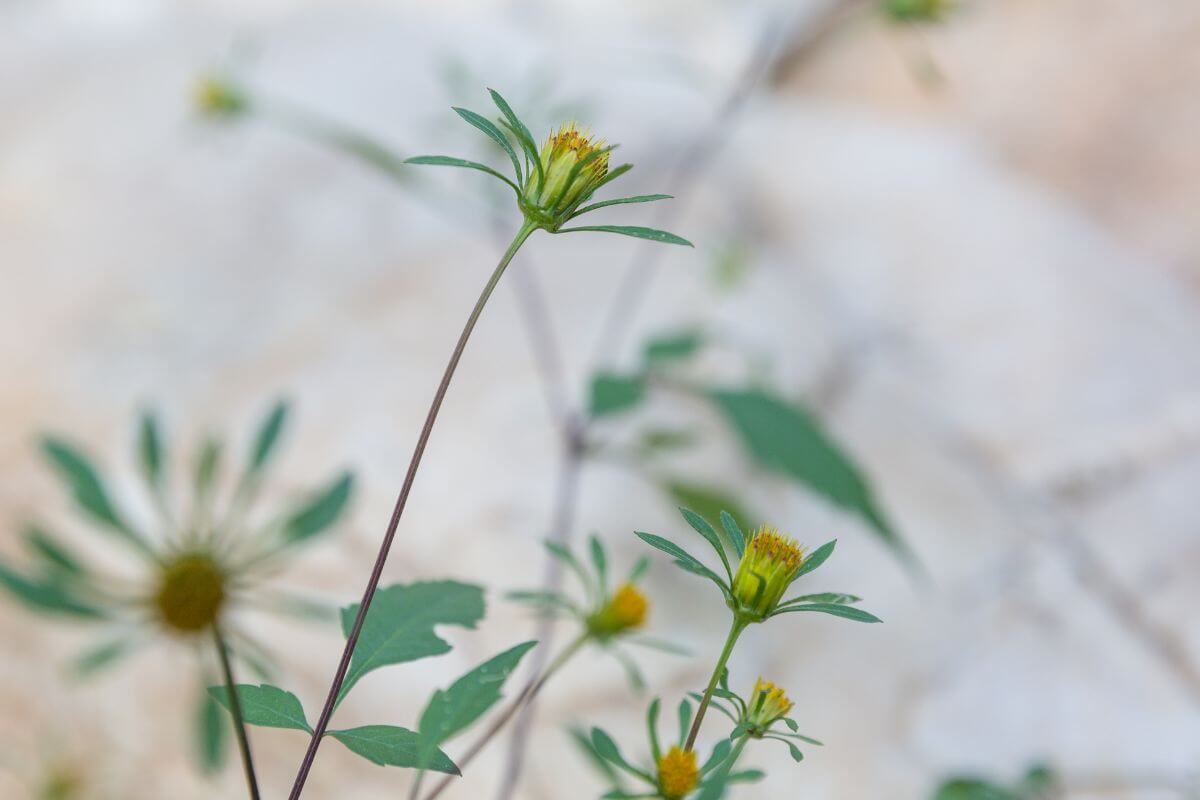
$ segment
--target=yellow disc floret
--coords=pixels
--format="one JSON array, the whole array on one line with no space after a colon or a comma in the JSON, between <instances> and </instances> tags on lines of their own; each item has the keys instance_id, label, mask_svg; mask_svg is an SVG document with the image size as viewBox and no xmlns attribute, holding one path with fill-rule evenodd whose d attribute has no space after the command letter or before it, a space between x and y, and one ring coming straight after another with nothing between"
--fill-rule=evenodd
<instances>
[{"instance_id":1,"label":"yellow disc floret","mask_svg":"<svg viewBox=\"0 0 1200 800\"><path fill-rule=\"evenodd\" d=\"M669 800L679 800L697 787L699 780L699 772L695 751L685 751L675 745L659 759L658 766L658 784L661 795Z\"/></svg>"},{"instance_id":2,"label":"yellow disc floret","mask_svg":"<svg viewBox=\"0 0 1200 800\"><path fill-rule=\"evenodd\" d=\"M752 733L760 737L771 724L787 715L794 706L782 688L769 681L765 681L760 677L755 684L747 709L745 722L750 726Z\"/></svg>"},{"instance_id":3,"label":"yellow disc floret","mask_svg":"<svg viewBox=\"0 0 1200 800\"><path fill-rule=\"evenodd\" d=\"M605 142L593 139L589 132L570 122L563 125L548 137L539 153L540 171L535 167L530 171L522 195L523 208L553 229L562 222L566 215L589 197L608 173L609 157Z\"/></svg>"},{"instance_id":4,"label":"yellow disc floret","mask_svg":"<svg viewBox=\"0 0 1200 800\"><path fill-rule=\"evenodd\" d=\"M649 606L647 598L636 586L627 583L620 586L597 613L593 614L588 620L589 631L604 639L644 625Z\"/></svg>"},{"instance_id":5,"label":"yellow disc floret","mask_svg":"<svg viewBox=\"0 0 1200 800\"><path fill-rule=\"evenodd\" d=\"M153 602L161 621L169 628L177 632L192 633L204 630L214 623L226 598L226 577L211 556L200 553L189 553L178 556L164 565L158 588L153 598Z\"/></svg>"},{"instance_id":6,"label":"yellow disc floret","mask_svg":"<svg viewBox=\"0 0 1200 800\"><path fill-rule=\"evenodd\" d=\"M738 605L738 610L757 620L764 619L778 604L784 593L805 561L806 555L805 549L793 540L779 533L774 527L761 526L747 544L733 581L733 595Z\"/></svg>"}]
</instances>

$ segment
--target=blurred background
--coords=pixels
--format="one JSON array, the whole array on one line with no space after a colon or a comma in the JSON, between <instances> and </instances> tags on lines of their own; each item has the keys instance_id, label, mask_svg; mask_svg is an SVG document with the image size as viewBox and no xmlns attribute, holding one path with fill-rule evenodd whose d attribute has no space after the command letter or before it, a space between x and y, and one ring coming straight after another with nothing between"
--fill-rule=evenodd
<instances>
[{"instance_id":1,"label":"blurred background","mask_svg":"<svg viewBox=\"0 0 1200 800\"><path fill-rule=\"evenodd\" d=\"M769 776L735 798L931 798L955 776L975 776L1016 796L1026 771L1046 764L1066 798L1196 798L1200 762L1200 492L1200 101L1200 5L1191 0L974 0L923 19L921 3L529 0L525 2L0 0L0 519L0 558L20 564L22 524L46 519L72 547L104 561L112 546L81 522L37 450L40 433L59 432L94 456L119 501L138 507L133 444L138 410L156 407L181 460L211 431L238 453L269 404L287 395L295 411L264 499L285 499L348 466L359 480L343 529L300 555L279 578L336 606L358 597L444 358L518 215L481 175L432 170L393 178L336 149L341 125L402 154L439 153L501 161L448 107L488 108L486 85L502 90L539 138L562 117L582 119L637 166L619 194L675 193L671 207L620 206L602 221L665 226L695 242L694 251L611 236L533 237L485 315L448 398L387 569L386 581L452 577L489 586L489 614L477 631L446 630L455 652L373 675L341 710L346 719L411 725L430 690L533 632L529 612L503 601L503 591L538 585L544 569L540 538L599 533L622 571L644 552L634 528L688 539L672 502L710 488L813 545L837 537L840 549L812 585L862 595L884 626L787 617L748 634L731 667L735 685L766 675L788 688L804 731L826 742L796 766L782 747L748 754ZM188 798L245 796L235 756L214 776L197 771L189 726L199 677L193 647L151 646L88 681L64 667L91 637L85 627L34 615L5 595L0 613L0 797ZM870 523L751 461L711 411L669 392L591 422L572 514L555 513L563 482L562 440L598 371L632 371L650 337L700 330L706 343L680 371L714 385L763 385L810 410L870 480L879 506L921 566L907 564ZM603 783L566 730L601 723L637 754L646 698L701 687L724 634L723 607L707 586L656 558L648 579L652 633L690 647L695 656L640 655L649 695L632 692L617 661L591 657L572 666L542 697L517 798L596 797ZM278 658L280 677L314 716L341 649L336 629L247 613L237 621ZM410 774L367 765L333 744L324 746L306 792L314 798L399 796ZM305 744L301 733L252 729L265 796L282 797ZM204 74L226 76L260 99L262 114L201 115L195 89ZM509 754L496 746L446 796L491 797ZM687 432L687 447L642 446L660 431Z\"/></svg>"}]
</instances>

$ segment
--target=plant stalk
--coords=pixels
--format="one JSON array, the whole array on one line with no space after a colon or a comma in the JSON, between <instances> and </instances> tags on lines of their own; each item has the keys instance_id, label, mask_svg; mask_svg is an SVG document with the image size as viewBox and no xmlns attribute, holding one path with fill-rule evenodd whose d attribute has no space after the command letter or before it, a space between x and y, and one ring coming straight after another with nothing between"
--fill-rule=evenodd
<instances>
[{"instance_id":1,"label":"plant stalk","mask_svg":"<svg viewBox=\"0 0 1200 800\"><path fill-rule=\"evenodd\" d=\"M685 751L692 751L703 720L717 686L738 639L748 623L735 614L734 620L722 651L718 659L707 688L702 698L685 743Z\"/></svg>"},{"instance_id":2,"label":"plant stalk","mask_svg":"<svg viewBox=\"0 0 1200 800\"><path fill-rule=\"evenodd\" d=\"M381 545L326 699L290 793L289 800L298 800L335 707L369 608L379 584L386 561L436 419L467 343L487 303L507 267L523 243L536 228L531 222L525 221L490 276L465 323L439 383L416 444Z\"/></svg>"},{"instance_id":3,"label":"plant stalk","mask_svg":"<svg viewBox=\"0 0 1200 800\"><path fill-rule=\"evenodd\" d=\"M457 763L462 772L468 765L504 728L514 717L518 711L534 700L548 681L589 641L590 635L585 631L561 652L546 668L542 674L529 682L521 692L504 711L464 754ZM425 796L424 800L434 800L449 786L455 776L447 775Z\"/></svg>"},{"instance_id":4,"label":"plant stalk","mask_svg":"<svg viewBox=\"0 0 1200 800\"><path fill-rule=\"evenodd\" d=\"M233 719L235 730L249 794L250 800L261 800L255 769L247 735L245 723L226 643L218 625L214 622L212 627L214 642L219 658L224 682L228 695L230 712Z\"/></svg>"}]
</instances>

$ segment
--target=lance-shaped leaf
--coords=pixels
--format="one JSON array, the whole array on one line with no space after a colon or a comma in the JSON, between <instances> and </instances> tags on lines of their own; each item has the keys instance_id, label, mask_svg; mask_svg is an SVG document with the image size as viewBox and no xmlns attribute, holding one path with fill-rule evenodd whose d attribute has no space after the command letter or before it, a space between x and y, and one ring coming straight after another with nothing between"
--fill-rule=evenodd
<instances>
[{"instance_id":1,"label":"lance-shaped leaf","mask_svg":"<svg viewBox=\"0 0 1200 800\"><path fill-rule=\"evenodd\" d=\"M68 487L77 505L95 520L145 554L150 554L151 550L143 538L130 527L119 514L109 497L107 490L92 463L78 450L63 440L53 437L45 437L42 442L42 450Z\"/></svg>"},{"instance_id":2,"label":"lance-shaped leaf","mask_svg":"<svg viewBox=\"0 0 1200 800\"><path fill-rule=\"evenodd\" d=\"M58 582L31 578L23 575L0 562L0 584L16 598L28 607L35 610L66 615L84 619L101 619L107 615L100 609L78 598L65 586Z\"/></svg>"},{"instance_id":3,"label":"lance-shaped leaf","mask_svg":"<svg viewBox=\"0 0 1200 800\"><path fill-rule=\"evenodd\" d=\"M575 217L603 207L626 204L652 202L667 199L673 199L673 195L659 194L651 194L606 200L591 204L580 208L575 211L572 216Z\"/></svg>"},{"instance_id":4,"label":"lance-shaped leaf","mask_svg":"<svg viewBox=\"0 0 1200 800\"><path fill-rule=\"evenodd\" d=\"M354 479L352 473L344 472L331 484L316 494L287 518L282 529L283 538L290 543L298 543L309 539L325 530L335 523L343 512L352 493Z\"/></svg>"},{"instance_id":5,"label":"lance-shaped leaf","mask_svg":"<svg viewBox=\"0 0 1200 800\"><path fill-rule=\"evenodd\" d=\"M378 725L368 725L350 729L329 731L327 735L339 741L353 752L378 765L425 769L460 776L460 770L446 754L439 749L435 749L431 758L423 764L420 758L421 737L418 733L398 726Z\"/></svg>"},{"instance_id":6,"label":"lance-shaped leaf","mask_svg":"<svg viewBox=\"0 0 1200 800\"><path fill-rule=\"evenodd\" d=\"M249 684L237 684L236 689L238 698L245 722L256 726L301 730L311 733L312 729L308 723L300 700L292 693L268 684L256 686ZM227 687L222 685L208 687L208 694L225 709L231 711Z\"/></svg>"},{"instance_id":7,"label":"lance-shaped leaf","mask_svg":"<svg viewBox=\"0 0 1200 800\"><path fill-rule=\"evenodd\" d=\"M597 727L592 727L591 738L594 749L598 755L616 766L636 776L653 783L653 779L648 773L635 767L626 760L609 734Z\"/></svg>"},{"instance_id":8,"label":"lance-shaped leaf","mask_svg":"<svg viewBox=\"0 0 1200 800\"><path fill-rule=\"evenodd\" d=\"M705 577L714 582L722 591L727 600L730 598L730 590L727 584L714 572L685 550L674 543L659 536L642 532L636 532L637 536L653 547L673 557L676 565L688 572Z\"/></svg>"},{"instance_id":9,"label":"lance-shaped leaf","mask_svg":"<svg viewBox=\"0 0 1200 800\"><path fill-rule=\"evenodd\" d=\"M215 774L224 764L227 746L229 726L220 707L208 692L200 692L193 722L193 732L196 757L202 770L207 774Z\"/></svg>"},{"instance_id":10,"label":"lance-shaped leaf","mask_svg":"<svg viewBox=\"0 0 1200 800\"><path fill-rule=\"evenodd\" d=\"M251 450L248 468L249 473L258 473L264 468L275 451L281 435L289 413L289 404L284 400L278 400L264 418L256 434Z\"/></svg>"},{"instance_id":11,"label":"lance-shaped leaf","mask_svg":"<svg viewBox=\"0 0 1200 800\"><path fill-rule=\"evenodd\" d=\"M520 196L520 190L513 181L494 169L478 162L447 156L419 156L406 159L405 163L419 165L438 165L472 169L488 174L501 180L511 188Z\"/></svg>"},{"instance_id":12,"label":"lance-shaped leaf","mask_svg":"<svg viewBox=\"0 0 1200 800\"><path fill-rule=\"evenodd\" d=\"M840 604L826 603L811 603L789 606L784 606L777 609L771 616L788 613L799 612L814 612L823 613L865 623L878 623L882 621L872 614L854 607Z\"/></svg>"},{"instance_id":13,"label":"lance-shaped leaf","mask_svg":"<svg viewBox=\"0 0 1200 800\"><path fill-rule=\"evenodd\" d=\"M464 675L445 690L436 690L422 714L419 723L421 742L418 765L423 765L433 758L438 746L447 741L471 725L501 699L501 689L524 655L538 643L530 641L518 645L490 659Z\"/></svg>"},{"instance_id":14,"label":"lance-shaped leaf","mask_svg":"<svg viewBox=\"0 0 1200 800\"><path fill-rule=\"evenodd\" d=\"M848 604L859 603L862 598L851 594L832 592L824 592L795 597L786 601L785 605L800 603Z\"/></svg>"},{"instance_id":15,"label":"lance-shaped leaf","mask_svg":"<svg viewBox=\"0 0 1200 800\"><path fill-rule=\"evenodd\" d=\"M538 152L536 142L527 127L514 112L506 100L496 91L489 88L489 93L495 104L505 118L508 128L512 130L525 154L532 164L538 175L538 183L539 189L544 184L545 178L544 172Z\"/></svg>"},{"instance_id":16,"label":"lance-shaped leaf","mask_svg":"<svg viewBox=\"0 0 1200 800\"><path fill-rule=\"evenodd\" d=\"M85 577L86 571L81 562L64 544L38 525L29 525L25 527L24 536L26 546L32 555L43 564L45 572L56 577L71 580Z\"/></svg>"},{"instance_id":17,"label":"lance-shaped leaf","mask_svg":"<svg viewBox=\"0 0 1200 800\"><path fill-rule=\"evenodd\" d=\"M558 233L591 231L612 233L664 243L695 247L690 241L666 231L638 226L626 226L600 225L598 226L580 226L569 228L559 228Z\"/></svg>"},{"instance_id":18,"label":"lance-shaped leaf","mask_svg":"<svg viewBox=\"0 0 1200 800\"><path fill-rule=\"evenodd\" d=\"M833 553L836 547L837 540L832 540L824 544L811 553L804 561L792 580L793 583L801 577L818 569Z\"/></svg>"},{"instance_id":19,"label":"lance-shaped leaf","mask_svg":"<svg viewBox=\"0 0 1200 800\"><path fill-rule=\"evenodd\" d=\"M720 489L679 481L669 481L662 486L677 506L690 508L712 524L720 520L731 545L739 557L744 553L744 537L738 528L736 537L722 518L722 514L730 514L747 525L754 517L736 498Z\"/></svg>"},{"instance_id":20,"label":"lance-shaped leaf","mask_svg":"<svg viewBox=\"0 0 1200 800\"><path fill-rule=\"evenodd\" d=\"M867 480L857 467L810 414L800 407L761 390L712 390L708 396L740 438L747 452L763 467L794 479L833 503L858 515L890 546L902 555L909 555L906 546L882 511Z\"/></svg>"},{"instance_id":21,"label":"lance-shaped leaf","mask_svg":"<svg viewBox=\"0 0 1200 800\"><path fill-rule=\"evenodd\" d=\"M481 131L499 145L510 157L518 183L523 182L523 171L519 160L507 136L488 119L477 113L464 108L453 107L454 111L466 122Z\"/></svg>"},{"instance_id":22,"label":"lance-shaped leaf","mask_svg":"<svg viewBox=\"0 0 1200 800\"><path fill-rule=\"evenodd\" d=\"M164 477L164 460L162 440L156 415L148 410L141 415L138 440L138 455L141 468L144 476L151 487L156 492L161 490Z\"/></svg>"},{"instance_id":23,"label":"lance-shaped leaf","mask_svg":"<svg viewBox=\"0 0 1200 800\"><path fill-rule=\"evenodd\" d=\"M391 586L378 591L367 614L339 699L343 698L362 676L375 669L392 664L402 663L450 652L451 646L434 633L435 625L454 625L472 629L484 615L485 607L482 588L449 580ZM348 636L359 608L357 603L342 609L342 626L344 635Z\"/></svg>"}]
</instances>

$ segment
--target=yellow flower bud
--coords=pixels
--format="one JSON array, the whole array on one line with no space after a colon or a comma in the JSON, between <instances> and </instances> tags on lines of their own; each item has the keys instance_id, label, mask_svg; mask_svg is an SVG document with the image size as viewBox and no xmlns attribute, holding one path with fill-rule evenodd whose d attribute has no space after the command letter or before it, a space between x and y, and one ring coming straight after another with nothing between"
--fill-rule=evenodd
<instances>
[{"instance_id":1,"label":"yellow flower bud","mask_svg":"<svg viewBox=\"0 0 1200 800\"><path fill-rule=\"evenodd\" d=\"M697 787L700 775L695 752L683 750L677 746L673 746L658 762L658 784L661 794L669 800L679 800Z\"/></svg>"},{"instance_id":2,"label":"yellow flower bud","mask_svg":"<svg viewBox=\"0 0 1200 800\"><path fill-rule=\"evenodd\" d=\"M598 612L592 615L587 622L589 630L592 634L601 638L608 638L644 625L649 606L647 598L636 586L627 583L620 586L617 590Z\"/></svg>"},{"instance_id":3,"label":"yellow flower bud","mask_svg":"<svg viewBox=\"0 0 1200 800\"><path fill-rule=\"evenodd\" d=\"M786 716L794 706L782 688L769 681L765 681L760 677L756 682L747 707L745 721L753 735L761 736L771 724Z\"/></svg>"},{"instance_id":4,"label":"yellow flower bud","mask_svg":"<svg viewBox=\"0 0 1200 800\"><path fill-rule=\"evenodd\" d=\"M573 122L564 124L548 138L539 153L540 170L536 168L531 169L522 190L521 205L525 213L552 231L566 221L572 211L591 195L608 174L609 156L603 140L593 140L590 134Z\"/></svg>"},{"instance_id":5,"label":"yellow flower bud","mask_svg":"<svg viewBox=\"0 0 1200 800\"><path fill-rule=\"evenodd\" d=\"M806 553L804 548L772 527L762 526L747 543L732 584L732 594L738 606L736 610L757 621L764 619L775 609L790 584L805 561Z\"/></svg>"}]
</instances>

